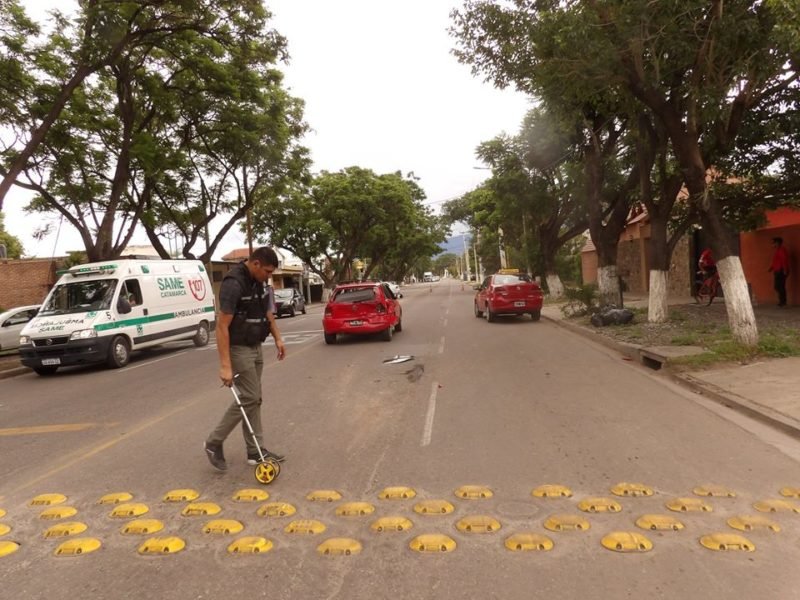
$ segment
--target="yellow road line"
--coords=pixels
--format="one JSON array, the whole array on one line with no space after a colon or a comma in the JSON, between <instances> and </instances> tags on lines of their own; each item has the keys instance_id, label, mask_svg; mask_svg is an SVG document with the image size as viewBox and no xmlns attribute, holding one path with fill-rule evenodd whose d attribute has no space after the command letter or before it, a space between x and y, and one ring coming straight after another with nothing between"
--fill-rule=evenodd
<instances>
[{"instance_id":1,"label":"yellow road line","mask_svg":"<svg viewBox=\"0 0 800 600\"><path fill-rule=\"evenodd\" d=\"M68 424L48 425L10 428L0 429L0 436L10 436L29 435L47 433L74 432L99 427L116 425L118 423L110 423L106 424L96 423L79 423L75 424Z\"/></svg>"}]
</instances>

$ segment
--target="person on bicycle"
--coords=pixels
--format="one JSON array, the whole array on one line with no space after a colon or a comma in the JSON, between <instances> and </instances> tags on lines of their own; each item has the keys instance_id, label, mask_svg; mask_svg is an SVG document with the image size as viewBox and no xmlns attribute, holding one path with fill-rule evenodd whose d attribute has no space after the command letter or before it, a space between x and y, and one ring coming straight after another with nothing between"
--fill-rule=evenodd
<instances>
[{"instance_id":1,"label":"person on bicycle","mask_svg":"<svg viewBox=\"0 0 800 600\"><path fill-rule=\"evenodd\" d=\"M701 254L698 261L698 266L700 270L704 275L704 279L707 279L713 276L717 271L716 262L715 262L711 248L705 248Z\"/></svg>"}]
</instances>

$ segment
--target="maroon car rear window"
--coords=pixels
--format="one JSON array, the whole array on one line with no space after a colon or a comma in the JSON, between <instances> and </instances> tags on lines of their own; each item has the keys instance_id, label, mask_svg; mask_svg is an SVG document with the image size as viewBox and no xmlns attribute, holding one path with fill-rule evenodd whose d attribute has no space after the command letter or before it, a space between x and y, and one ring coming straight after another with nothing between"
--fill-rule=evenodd
<instances>
[{"instance_id":1,"label":"maroon car rear window","mask_svg":"<svg viewBox=\"0 0 800 600\"><path fill-rule=\"evenodd\" d=\"M493 280L494 285L512 285L517 284L523 282L531 282L530 277L524 274L519 276L515 275L504 274L502 275L495 275Z\"/></svg>"},{"instance_id":2,"label":"maroon car rear window","mask_svg":"<svg viewBox=\"0 0 800 600\"><path fill-rule=\"evenodd\" d=\"M374 288L371 287L367 288L343 288L337 292L333 299L333 303L344 303L370 301L375 299L375 292Z\"/></svg>"}]
</instances>

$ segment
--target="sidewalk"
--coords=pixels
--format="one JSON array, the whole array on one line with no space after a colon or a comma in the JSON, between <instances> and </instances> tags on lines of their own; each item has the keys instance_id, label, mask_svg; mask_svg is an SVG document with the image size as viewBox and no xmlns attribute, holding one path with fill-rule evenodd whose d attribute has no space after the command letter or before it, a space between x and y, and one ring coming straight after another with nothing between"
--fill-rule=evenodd
<instances>
[{"instance_id":1,"label":"sidewalk","mask_svg":"<svg viewBox=\"0 0 800 600\"><path fill-rule=\"evenodd\" d=\"M796 437L800 437L800 357L767 360L744 365L728 365L687 373L678 373L666 368L662 372L677 383L709 398L740 411L780 429ZM542 316L549 321L612 349L632 360L659 369L662 363L656 364L652 357L670 352L669 348L647 348L643 346L618 341L601 334L595 329L576 324L565 319L558 304L543 307ZM647 307L647 299L625 299L626 307ZM675 347L674 351L681 353L696 352L690 347ZM679 298L676 303L684 301Z\"/></svg>"}]
</instances>

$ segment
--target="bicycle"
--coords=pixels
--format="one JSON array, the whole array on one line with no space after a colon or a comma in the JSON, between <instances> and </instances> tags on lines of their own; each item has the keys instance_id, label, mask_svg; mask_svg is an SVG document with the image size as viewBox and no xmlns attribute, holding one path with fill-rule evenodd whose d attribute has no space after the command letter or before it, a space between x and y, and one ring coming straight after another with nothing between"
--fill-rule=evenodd
<instances>
[{"instance_id":1,"label":"bicycle","mask_svg":"<svg viewBox=\"0 0 800 600\"><path fill-rule=\"evenodd\" d=\"M710 305L718 294L720 287L720 280L718 270L709 275L703 271L698 271L696 275L701 276L696 280L695 285L694 298L698 304Z\"/></svg>"}]
</instances>

